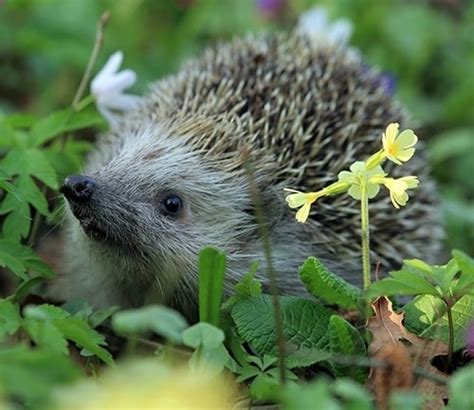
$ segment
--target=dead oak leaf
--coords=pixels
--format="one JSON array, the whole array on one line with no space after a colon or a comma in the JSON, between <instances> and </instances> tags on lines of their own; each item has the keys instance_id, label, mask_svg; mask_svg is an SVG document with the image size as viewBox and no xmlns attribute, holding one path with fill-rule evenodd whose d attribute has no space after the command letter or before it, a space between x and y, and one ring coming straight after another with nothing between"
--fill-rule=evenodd
<instances>
[{"instance_id":1,"label":"dead oak leaf","mask_svg":"<svg viewBox=\"0 0 474 410\"><path fill-rule=\"evenodd\" d=\"M373 339L369 346L369 356L373 357L377 357L382 348L388 344L397 344L402 343L408 351L411 361L412 368L416 368L431 376L432 378L417 376L413 386L414 390L420 393L426 398L424 409L440 409L444 407L444 401L447 397L447 389L445 384L439 383L432 379L435 377L441 380L447 380L447 375L440 371L431 364L434 357L441 355L446 355L448 349L446 344L440 341L435 341L419 337L407 331L403 325L403 313L394 313L391 301L385 297L381 297L375 301L372 305L375 315L368 320L366 328L373 334ZM374 380L374 375L372 371L370 382L375 389Z\"/></svg>"},{"instance_id":2,"label":"dead oak leaf","mask_svg":"<svg viewBox=\"0 0 474 410\"><path fill-rule=\"evenodd\" d=\"M387 297L383 296L374 301L371 306L374 311L375 315L368 319L366 327L372 334L373 338L369 346L369 355L372 356L376 354L380 349L388 343L396 343L402 339L410 340L410 334L404 327L402 323L404 315L403 313L396 313L393 311L392 302Z\"/></svg>"}]
</instances>

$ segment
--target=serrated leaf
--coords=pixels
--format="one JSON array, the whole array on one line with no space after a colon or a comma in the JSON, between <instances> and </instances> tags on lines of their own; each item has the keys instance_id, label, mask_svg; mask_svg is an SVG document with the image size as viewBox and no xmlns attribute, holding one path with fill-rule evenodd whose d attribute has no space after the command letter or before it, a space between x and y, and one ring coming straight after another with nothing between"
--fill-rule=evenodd
<instances>
[{"instance_id":1,"label":"serrated leaf","mask_svg":"<svg viewBox=\"0 0 474 410\"><path fill-rule=\"evenodd\" d=\"M253 296L257 296L262 294L262 286L260 282L255 278L259 263L255 261L251 266L250 271L244 275L240 281L234 286L235 294L230 297L222 306L223 309L229 309L239 300L248 298Z\"/></svg>"},{"instance_id":2,"label":"serrated leaf","mask_svg":"<svg viewBox=\"0 0 474 410\"><path fill-rule=\"evenodd\" d=\"M333 315L330 320L329 329L330 349L333 356L339 355L361 357L367 357L367 350L363 339L358 331L351 324L341 317L337 315ZM363 383L366 381L368 373L366 368L354 366L342 365L333 363L333 369L337 377L348 376L357 381Z\"/></svg>"},{"instance_id":3,"label":"serrated leaf","mask_svg":"<svg viewBox=\"0 0 474 410\"><path fill-rule=\"evenodd\" d=\"M329 344L328 328L331 311L315 301L294 297L285 296L280 298L284 333L287 355L287 365L291 367L296 364L292 362L292 355L295 355L295 362L302 366L300 352L309 349L327 349ZM261 355L266 354L276 356L276 342L275 325L272 301L270 295L261 295L237 302L230 311L240 337L251 345L254 350Z\"/></svg>"},{"instance_id":4,"label":"serrated leaf","mask_svg":"<svg viewBox=\"0 0 474 410\"><path fill-rule=\"evenodd\" d=\"M17 205L5 218L3 222L2 228L2 232L5 238L7 238L15 242L19 242L22 238L26 238L30 231L31 221L31 217L30 208L27 202L21 201L17 201ZM11 195L12 194L8 194L7 197Z\"/></svg>"},{"instance_id":5,"label":"serrated leaf","mask_svg":"<svg viewBox=\"0 0 474 410\"><path fill-rule=\"evenodd\" d=\"M0 266L5 266L11 269L16 274L23 279L27 279L25 272L28 269L36 272L46 277L54 275L50 268L42 261L39 258L31 248L12 241L4 239L0 239Z\"/></svg>"},{"instance_id":6,"label":"serrated leaf","mask_svg":"<svg viewBox=\"0 0 474 410\"><path fill-rule=\"evenodd\" d=\"M226 258L224 253L211 247L207 247L200 252L199 257L199 317L201 322L207 322L215 326L219 326L220 308L222 299L224 278Z\"/></svg>"},{"instance_id":7,"label":"serrated leaf","mask_svg":"<svg viewBox=\"0 0 474 410\"><path fill-rule=\"evenodd\" d=\"M111 354L101 346L106 345L104 336L100 334L89 326L85 320L75 317L68 317L63 319L55 319L54 324L58 329L66 338L75 342L80 347L82 347L93 353L107 364L111 365L115 364Z\"/></svg>"},{"instance_id":8,"label":"serrated leaf","mask_svg":"<svg viewBox=\"0 0 474 410\"><path fill-rule=\"evenodd\" d=\"M35 344L45 349L58 354L68 355L67 343L68 344L66 339L60 330L55 326L53 322L33 319L29 318L24 320L22 325Z\"/></svg>"},{"instance_id":9,"label":"serrated leaf","mask_svg":"<svg viewBox=\"0 0 474 410\"><path fill-rule=\"evenodd\" d=\"M30 148L28 149L14 149L10 150L3 160L3 169L9 174L13 176L18 174L34 176L52 189L57 189L58 185L56 173L54 169L51 165L42 151L34 148Z\"/></svg>"},{"instance_id":10,"label":"serrated leaf","mask_svg":"<svg viewBox=\"0 0 474 410\"><path fill-rule=\"evenodd\" d=\"M331 272L315 257L311 257L306 260L304 264L300 269L300 276L307 289L313 296L331 304L335 304L345 308L359 308L360 301L362 298L362 291Z\"/></svg>"},{"instance_id":11,"label":"serrated leaf","mask_svg":"<svg viewBox=\"0 0 474 410\"><path fill-rule=\"evenodd\" d=\"M421 336L434 340L440 340L448 343L449 333L448 322L445 303L438 299L430 295L420 296L411 301L403 307L405 314L404 323L407 329ZM465 295L456 303L452 306L452 313L454 325L454 346L455 350L462 348L465 344L464 336L465 330L474 319L474 297L469 295Z\"/></svg>"},{"instance_id":12,"label":"serrated leaf","mask_svg":"<svg viewBox=\"0 0 474 410\"><path fill-rule=\"evenodd\" d=\"M181 332L188 327L186 320L177 312L164 306L151 305L139 309L119 311L112 317L112 325L115 330L120 333L131 334L138 334L152 331L159 335L164 337L172 342L177 344L181 343Z\"/></svg>"},{"instance_id":13,"label":"serrated leaf","mask_svg":"<svg viewBox=\"0 0 474 410\"><path fill-rule=\"evenodd\" d=\"M0 299L0 341L2 341L6 335L11 335L15 333L19 329L21 322L21 318L17 306L10 302L4 299Z\"/></svg>"}]
</instances>

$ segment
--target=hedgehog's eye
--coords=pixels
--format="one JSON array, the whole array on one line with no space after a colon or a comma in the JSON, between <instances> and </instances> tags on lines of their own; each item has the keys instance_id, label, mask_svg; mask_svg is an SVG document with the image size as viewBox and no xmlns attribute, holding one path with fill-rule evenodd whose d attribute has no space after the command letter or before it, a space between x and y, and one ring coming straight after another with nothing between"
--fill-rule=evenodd
<instances>
[{"instance_id":1,"label":"hedgehog's eye","mask_svg":"<svg viewBox=\"0 0 474 410\"><path fill-rule=\"evenodd\" d=\"M167 213L172 214L176 214L181 210L183 206L183 202L181 198L175 194L171 194L164 198L161 204L163 208Z\"/></svg>"}]
</instances>

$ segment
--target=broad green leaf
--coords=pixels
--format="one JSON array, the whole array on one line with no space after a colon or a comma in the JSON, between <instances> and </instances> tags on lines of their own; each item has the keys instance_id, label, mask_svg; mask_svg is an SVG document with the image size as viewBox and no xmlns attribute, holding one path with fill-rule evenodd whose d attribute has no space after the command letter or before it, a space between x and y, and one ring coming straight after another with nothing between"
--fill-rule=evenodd
<instances>
[{"instance_id":1,"label":"broad green leaf","mask_svg":"<svg viewBox=\"0 0 474 410\"><path fill-rule=\"evenodd\" d=\"M214 326L204 322L202 322L185 329L182 333L182 340L185 345L196 349L201 346L211 349L218 347L219 345L223 343L225 338L224 333L222 330Z\"/></svg>"},{"instance_id":2,"label":"broad green leaf","mask_svg":"<svg viewBox=\"0 0 474 410\"><path fill-rule=\"evenodd\" d=\"M340 355L344 356L367 357L367 350L363 339L358 331L351 324L341 317L337 315L333 315L330 320L329 329L330 346L331 354L334 356ZM348 376L357 381L363 383L366 381L368 373L367 368L345 365L340 365L333 362L333 367L336 376Z\"/></svg>"},{"instance_id":3,"label":"broad green leaf","mask_svg":"<svg viewBox=\"0 0 474 410\"><path fill-rule=\"evenodd\" d=\"M426 295L417 297L402 308L405 312L404 323L407 329L423 337L448 342L448 323L446 311L446 305L441 300L430 295ZM452 313L454 325L454 341L455 349L462 348L465 344L464 336L465 330L474 319L474 296L465 295L456 303L452 306Z\"/></svg>"},{"instance_id":4,"label":"broad green leaf","mask_svg":"<svg viewBox=\"0 0 474 410\"><path fill-rule=\"evenodd\" d=\"M474 275L474 259L465 253L459 250L453 250L452 253L453 258L454 258L458 265L460 270L464 273L466 273L470 275Z\"/></svg>"},{"instance_id":5,"label":"broad green leaf","mask_svg":"<svg viewBox=\"0 0 474 410\"><path fill-rule=\"evenodd\" d=\"M332 385L332 392L342 399L344 404L344 409L349 410L374 410L374 402L371 396L365 388L360 384L351 379L338 379Z\"/></svg>"},{"instance_id":6,"label":"broad green leaf","mask_svg":"<svg viewBox=\"0 0 474 410\"><path fill-rule=\"evenodd\" d=\"M164 306L151 305L139 309L129 310L124 310L116 313L112 319L112 325L115 330L120 333L131 334L138 334L152 331L157 334L176 344L181 344L181 332L189 326L180 313Z\"/></svg>"},{"instance_id":7,"label":"broad green leaf","mask_svg":"<svg viewBox=\"0 0 474 410\"><path fill-rule=\"evenodd\" d=\"M225 254L211 247L207 247L200 252L199 257L199 317L201 322L207 322L215 326L219 326L220 307L222 299L225 268Z\"/></svg>"},{"instance_id":8,"label":"broad green leaf","mask_svg":"<svg viewBox=\"0 0 474 410\"><path fill-rule=\"evenodd\" d=\"M17 204L12 211L8 214L3 222L2 229L3 236L14 242L19 242L22 238L26 238L30 232L31 220L31 215L30 208L27 202L23 201L17 201L15 198L14 200ZM9 198L14 198L11 194L8 194L6 200L7 202Z\"/></svg>"},{"instance_id":9,"label":"broad green leaf","mask_svg":"<svg viewBox=\"0 0 474 410\"><path fill-rule=\"evenodd\" d=\"M182 340L184 345L194 348L195 350L189 361L190 368L197 370L203 367L218 374L231 359L223 343L225 336L222 330L208 323L202 322L186 329L182 333Z\"/></svg>"},{"instance_id":10,"label":"broad green leaf","mask_svg":"<svg viewBox=\"0 0 474 410\"><path fill-rule=\"evenodd\" d=\"M294 297L280 297L284 334L286 344L287 362L288 367L303 366L302 358L308 349L327 349L329 344L328 328L331 311L315 301ZM268 354L273 356L277 356L276 346L275 321L271 296L266 294L239 301L232 307L231 314L240 337L251 345L254 350L260 355ZM307 366L313 363L309 354ZM292 362L292 357L295 357L295 362Z\"/></svg>"},{"instance_id":11,"label":"broad green leaf","mask_svg":"<svg viewBox=\"0 0 474 410\"><path fill-rule=\"evenodd\" d=\"M386 296L397 295L408 295L429 294L437 296L440 295L437 289L426 279L411 272L403 270L390 272L390 277L381 280L373 283L367 290L367 296L371 298L384 295Z\"/></svg>"},{"instance_id":12,"label":"broad green leaf","mask_svg":"<svg viewBox=\"0 0 474 410\"><path fill-rule=\"evenodd\" d=\"M300 276L308 291L314 296L331 304L335 304L344 308L358 308L362 297L362 293L360 289L350 284L343 279L332 273L316 258L310 256L300 269Z\"/></svg>"},{"instance_id":13,"label":"broad green leaf","mask_svg":"<svg viewBox=\"0 0 474 410\"><path fill-rule=\"evenodd\" d=\"M0 299L0 341L2 341L6 335L11 335L15 333L19 328L21 323L21 319L20 315L18 311L18 307L12 303L4 299Z\"/></svg>"}]
</instances>

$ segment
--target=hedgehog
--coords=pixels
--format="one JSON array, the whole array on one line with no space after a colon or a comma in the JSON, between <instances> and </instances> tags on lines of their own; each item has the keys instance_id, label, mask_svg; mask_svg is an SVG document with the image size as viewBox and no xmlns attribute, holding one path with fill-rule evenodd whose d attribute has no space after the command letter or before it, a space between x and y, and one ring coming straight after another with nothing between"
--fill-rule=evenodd
<instances>
[{"instance_id":1,"label":"hedgehog","mask_svg":"<svg viewBox=\"0 0 474 410\"><path fill-rule=\"evenodd\" d=\"M68 264L61 291L64 298L81 297L96 307L112 305L135 307L148 303L162 303L177 309L189 318L196 318L198 253L209 244L224 251L227 256L224 292L229 293L255 260L259 262L257 277L266 288L268 281L265 273L267 265L251 192L252 187L244 168L245 161L250 161L255 172L254 183L259 193L280 292L287 295L306 295L297 270L308 256L315 256L333 272L353 283L361 281L359 204L347 195L326 198L313 207L307 224L298 223L292 210L285 203L284 187L313 191L335 181L339 172L380 149L381 136L388 123L397 122L403 127L408 124L408 114L380 83L380 72L366 64L349 49L313 41L296 30L292 32L252 35L214 46L198 57L188 60L179 72L153 84L137 109L129 113L107 134L100 137L95 151L90 154L83 174L67 177L62 188L68 204L65 251ZM417 175L421 182L407 206L398 211L390 207L388 198L381 195L371 202L371 249L373 261L380 261L383 271L398 268L404 258L423 257L426 261L434 260L440 249L440 231L435 190L421 146L414 158L404 166L403 173ZM386 170L397 177L396 166Z\"/></svg>"}]
</instances>

